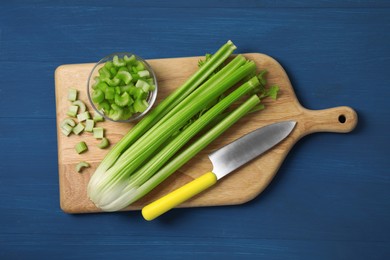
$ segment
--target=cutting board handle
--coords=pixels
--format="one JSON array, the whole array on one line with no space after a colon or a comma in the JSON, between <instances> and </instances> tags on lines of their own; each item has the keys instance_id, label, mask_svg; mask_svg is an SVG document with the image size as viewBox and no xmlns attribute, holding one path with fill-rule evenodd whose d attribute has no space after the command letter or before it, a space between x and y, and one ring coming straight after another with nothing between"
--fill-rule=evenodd
<instances>
[{"instance_id":1,"label":"cutting board handle","mask_svg":"<svg viewBox=\"0 0 390 260\"><path fill-rule=\"evenodd\" d=\"M347 106L341 106L332 108L320 110L312 110L304 109L304 120L303 124L307 134L318 132L329 132L346 133L352 131L356 126L358 121L358 117L356 112L351 108Z\"/></svg>"}]
</instances>

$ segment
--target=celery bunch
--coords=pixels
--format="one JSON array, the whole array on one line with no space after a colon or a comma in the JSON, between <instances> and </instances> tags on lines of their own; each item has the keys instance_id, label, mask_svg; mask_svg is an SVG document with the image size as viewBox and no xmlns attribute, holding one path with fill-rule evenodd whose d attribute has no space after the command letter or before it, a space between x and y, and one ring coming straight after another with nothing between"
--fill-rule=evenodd
<instances>
[{"instance_id":1,"label":"celery bunch","mask_svg":"<svg viewBox=\"0 0 390 260\"><path fill-rule=\"evenodd\" d=\"M206 59L200 62L198 71L181 86L155 108L123 137L121 141L116 144L104 159L93 175L88 185L88 195L95 205L105 211L116 211L124 208L145 195L189 160L243 116L260 105L260 99L269 96L276 96L277 88L265 89L264 71L256 76L256 66L253 61L249 61L239 54L225 65L226 60L237 47L229 40L214 55L207 55ZM211 128L208 132L195 140L194 136L199 134L206 127ZM231 111L227 110L240 100L240 105ZM239 87L233 88L238 82L242 82Z\"/></svg>"}]
</instances>

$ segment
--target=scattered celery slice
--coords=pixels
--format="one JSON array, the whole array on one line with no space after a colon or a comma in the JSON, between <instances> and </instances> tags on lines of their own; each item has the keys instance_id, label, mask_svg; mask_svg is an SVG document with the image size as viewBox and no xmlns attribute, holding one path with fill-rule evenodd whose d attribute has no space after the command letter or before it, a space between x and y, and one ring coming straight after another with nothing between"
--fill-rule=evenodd
<instances>
[{"instance_id":1,"label":"scattered celery slice","mask_svg":"<svg viewBox=\"0 0 390 260\"><path fill-rule=\"evenodd\" d=\"M91 119L87 119L86 122L85 128L84 130L88 132L92 132L95 124L95 121Z\"/></svg>"},{"instance_id":2,"label":"scattered celery slice","mask_svg":"<svg viewBox=\"0 0 390 260\"><path fill-rule=\"evenodd\" d=\"M94 138L99 139L105 138L104 137L104 128L100 127L94 127L93 130L93 134Z\"/></svg>"},{"instance_id":3,"label":"scattered celery slice","mask_svg":"<svg viewBox=\"0 0 390 260\"><path fill-rule=\"evenodd\" d=\"M73 133L77 135L79 135L82 131L83 133L84 127L85 126L81 123L78 123L72 130Z\"/></svg>"},{"instance_id":4,"label":"scattered celery slice","mask_svg":"<svg viewBox=\"0 0 390 260\"><path fill-rule=\"evenodd\" d=\"M80 141L82 142L77 143L75 147L76 152L79 154L80 154L87 151L88 149L88 148L85 142L84 141Z\"/></svg>"},{"instance_id":5,"label":"scattered celery slice","mask_svg":"<svg viewBox=\"0 0 390 260\"><path fill-rule=\"evenodd\" d=\"M107 138L103 137L101 141L98 145L99 148L103 149L109 146L109 140Z\"/></svg>"},{"instance_id":6,"label":"scattered celery slice","mask_svg":"<svg viewBox=\"0 0 390 260\"><path fill-rule=\"evenodd\" d=\"M77 100L78 92L76 89L70 88L68 91L68 100L71 101L75 101Z\"/></svg>"},{"instance_id":7,"label":"scattered celery slice","mask_svg":"<svg viewBox=\"0 0 390 260\"><path fill-rule=\"evenodd\" d=\"M69 131L63 128L61 128L61 131L65 136L69 136L71 132L71 130Z\"/></svg>"},{"instance_id":8,"label":"scattered celery slice","mask_svg":"<svg viewBox=\"0 0 390 260\"><path fill-rule=\"evenodd\" d=\"M83 169L86 168L90 167L90 164L84 161L79 162L76 166L76 170L78 173L82 172Z\"/></svg>"},{"instance_id":9,"label":"scattered celery slice","mask_svg":"<svg viewBox=\"0 0 390 260\"><path fill-rule=\"evenodd\" d=\"M81 100L75 100L77 101L73 101L72 104L73 105L75 105L79 107L78 112L78 113L82 113L86 111L86 105Z\"/></svg>"},{"instance_id":10,"label":"scattered celery slice","mask_svg":"<svg viewBox=\"0 0 390 260\"><path fill-rule=\"evenodd\" d=\"M76 117L77 115L77 114L79 107L74 105L70 106L67 112L67 115L71 117Z\"/></svg>"},{"instance_id":11,"label":"scattered celery slice","mask_svg":"<svg viewBox=\"0 0 390 260\"><path fill-rule=\"evenodd\" d=\"M104 117L98 113L96 112L95 111L93 118L94 121L96 122L100 122L104 121Z\"/></svg>"},{"instance_id":12,"label":"scattered celery slice","mask_svg":"<svg viewBox=\"0 0 390 260\"><path fill-rule=\"evenodd\" d=\"M65 125L70 125L68 126L74 127L76 124L73 119L69 118L64 119L61 123L61 127Z\"/></svg>"},{"instance_id":13,"label":"scattered celery slice","mask_svg":"<svg viewBox=\"0 0 390 260\"><path fill-rule=\"evenodd\" d=\"M72 132L73 127L67 124L65 124L60 127L65 130L65 131L70 133L71 132Z\"/></svg>"},{"instance_id":14,"label":"scattered celery slice","mask_svg":"<svg viewBox=\"0 0 390 260\"><path fill-rule=\"evenodd\" d=\"M79 122L86 121L84 120L90 119L90 115L88 111L86 111L77 115L77 118Z\"/></svg>"}]
</instances>

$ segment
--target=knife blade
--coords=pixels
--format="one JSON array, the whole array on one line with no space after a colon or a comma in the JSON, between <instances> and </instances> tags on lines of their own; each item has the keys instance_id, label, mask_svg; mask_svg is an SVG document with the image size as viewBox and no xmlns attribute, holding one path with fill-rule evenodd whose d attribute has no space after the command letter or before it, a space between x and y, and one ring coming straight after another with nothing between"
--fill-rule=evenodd
<instances>
[{"instance_id":1,"label":"knife blade","mask_svg":"<svg viewBox=\"0 0 390 260\"><path fill-rule=\"evenodd\" d=\"M296 121L284 121L262 127L249 133L227 145L219 149L208 155L212 163L213 167L212 172L207 173L199 177L187 184L144 207L142 210L143 217L147 220L152 220L210 187L216 183L220 179L267 151L285 139L292 131L296 125Z\"/></svg>"}]
</instances>

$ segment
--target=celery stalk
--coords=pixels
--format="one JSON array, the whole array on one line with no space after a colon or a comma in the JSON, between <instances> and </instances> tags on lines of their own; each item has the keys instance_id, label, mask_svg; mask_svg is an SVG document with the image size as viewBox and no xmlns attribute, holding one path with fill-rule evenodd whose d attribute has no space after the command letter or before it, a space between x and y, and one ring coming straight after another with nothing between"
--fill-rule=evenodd
<instances>
[{"instance_id":1,"label":"celery stalk","mask_svg":"<svg viewBox=\"0 0 390 260\"><path fill-rule=\"evenodd\" d=\"M198 71L189 78L186 82L163 101L130 130L109 152L100 164L94 174L99 176L107 171L115 163L119 156L143 134L147 131L149 127L153 125L186 97L195 89L207 78L212 74L214 70L224 62L232 53L237 48L230 40L226 44L221 47L205 65L198 69ZM91 185L89 185L88 188L89 194Z\"/></svg>"},{"instance_id":2,"label":"celery stalk","mask_svg":"<svg viewBox=\"0 0 390 260\"><path fill-rule=\"evenodd\" d=\"M105 206L106 210L111 206L122 203L125 207L136 201L144 196L148 193L172 174L186 163L193 157L202 150L231 126L250 111L254 107L261 101L256 95L253 95L239 107L232 112L218 124L183 151L166 164L165 166L145 182L138 187L127 186L120 196L110 205Z\"/></svg>"},{"instance_id":3,"label":"celery stalk","mask_svg":"<svg viewBox=\"0 0 390 260\"><path fill-rule=\"evenodd\" d=\"M205 104L219 96L242 79L253 73L256 68L255 62L249 61L236 70L230 75L220 82L213 84L204 92L188 102L182 101L187 104L177 113L169 118L160 125L156 125L149 130L148 133L153 132L153 134L146 134L142 136L128 149L124 152L114 166L107 171L104 176L97 177L93 175L90 181L91 192L89 192L90 198L95 204L101 207L108 203L119 194L124 185L123 181L127 178L151 155L159 148L159 146L181 127L192 117L202 109ZM220 71L214 76L219 76Z\"/></svg>"},{"instance_id":4,"label":"celery stalk","mask_svg":"<svg viewBox=\"0 0 390 260\"><path fill-rule=\"evenodd\" d=\"M128 179L128 183L125 189L123 189L122 194L126 194L126 191L135 190L144 183L164 165L170 158L211 121L231 105L231 104L250 92L259 84L257 77L253 77L253 78L238 88L210 109L191 125L183 131L166 146L148 161L136 172ZM129 205L129 197L119 196L116 200L107 205L102 205L101 208L106 211L116 211Z\"/></svg>"}]
</instances>

